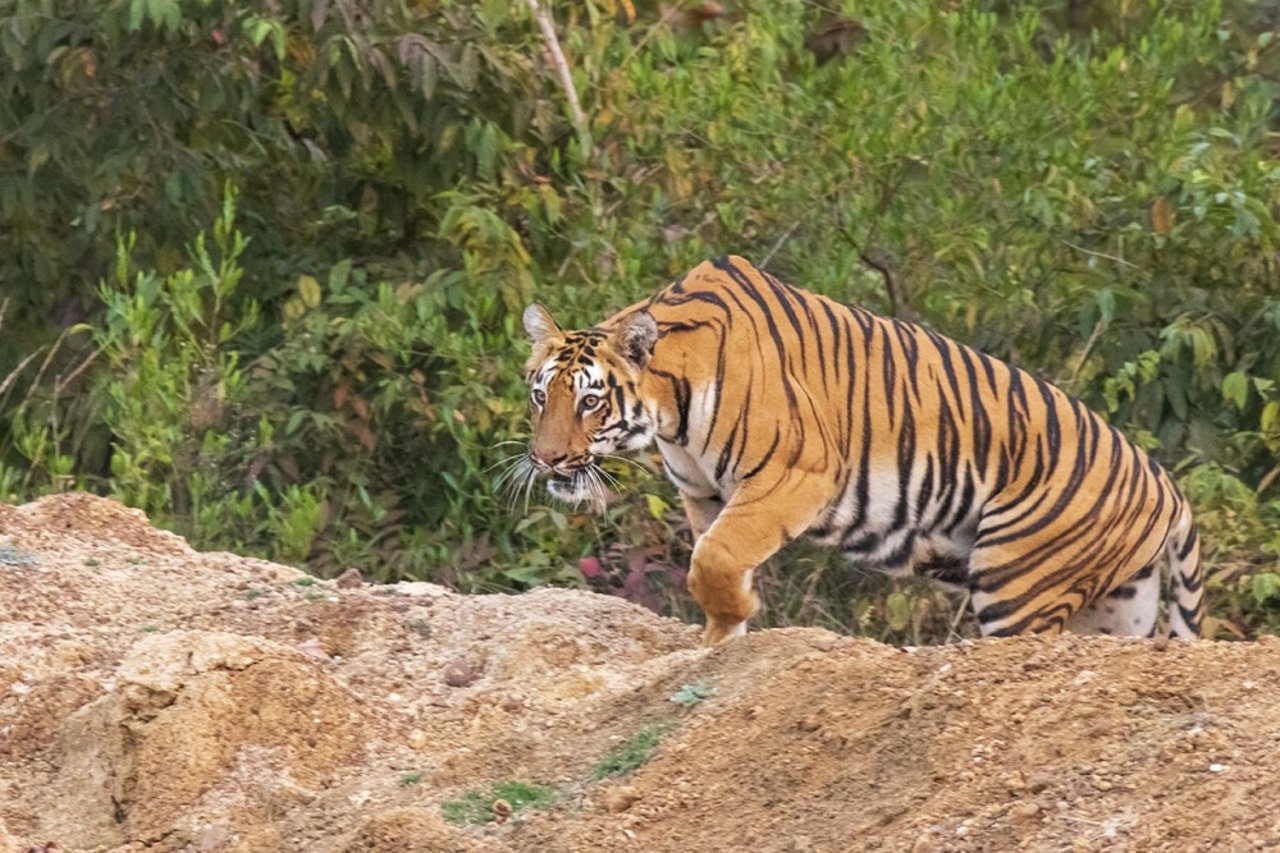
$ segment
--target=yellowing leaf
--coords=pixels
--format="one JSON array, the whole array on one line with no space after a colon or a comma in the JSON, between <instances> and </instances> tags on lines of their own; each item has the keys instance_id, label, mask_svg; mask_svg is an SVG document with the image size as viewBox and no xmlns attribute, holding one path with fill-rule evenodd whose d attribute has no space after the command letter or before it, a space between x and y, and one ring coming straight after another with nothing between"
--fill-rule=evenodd
<instances>
[{"instance_id":1,"label":"yellowing leaf","mask_svg":"<svg viewBox=\"0 0 1280 853\"><path fill-rule=\"evenodd\" d=\"M301 275L298 280L298 286L299 294L304 305L309 308L314 308L319 306L322 300L322 292L319 283L315 277L308 275Z\"/></svg>"},{"instance_id":2,"label":"yellowing leaf","mask_svg":"<svg viewBox=\"0 0 1280 853\"><path fill-rule=\"evenodd\" d=\"M649 512L654 519L661 520L670 508L670 506L667 502L657 495L650 494L646 496Z\"/></svg>"},{"instance_id":3,"label":"yellowing leaf","mask_svg":"<svg viewBox=\"0 0 1280 853\"><path fill-rule=\"evenodd\" d=\"M1280 401L1274 401L1267 402L1262 411L1260 421L1260 425L1263 432L1270 433L1280 424Z\"/></svg>"},{"instance_id":4,"label":"yellowing leaf","mask_svg":"<svg viewBox=\"0 0 1280 853\"><path fill-rule=\"evenodd\" d=\"M287 322L296 320L304 314L306 309L301 300L297 296L287 300L282 307L282 311L283 319Z\"/></svg>"}]
</instances>

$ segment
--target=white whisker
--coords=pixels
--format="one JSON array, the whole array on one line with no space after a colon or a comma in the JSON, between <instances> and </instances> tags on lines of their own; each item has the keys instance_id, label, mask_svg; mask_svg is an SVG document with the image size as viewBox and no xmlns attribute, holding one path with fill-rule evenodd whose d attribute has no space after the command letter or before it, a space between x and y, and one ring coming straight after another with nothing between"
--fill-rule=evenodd
<instances>
[{"instance_id":1,"label":"white whisker","mask_svg":"<svg viewBox=\"0 0 1280 853\"><path fill-rule=\"evenodd\" d=\"M531 465L529 469L529 473L525 480L524 495L524 501L523 512L527 515L532 489L536 479L536 472Z\"/></svg>"},{"instance_id":2,"label":"white whisker","mask_svg":"<svg viewBox=\"0 0 1280 853\"><path fill-rule=\"evenodd\" d=\"M512 454L501 459L484 469L486 472L505 464L510 465L514 464L521 459L526 457L527 453L521 452L523 453Z\"/></svg>"},{"instance_id":3,"label":"white whisker","mask_svg":"<svg viewBox=\"0 0 1280 853\"><path fill-rule=\"evenodd\" d=\"M504 460L501 464L506 464L507 466L495 479L495 488L510 480L514 476L521 474L529 463L529 461L523 453Z\"/></svg>"},{"instance_id":4,"label":"white whisker","mask_svg":"<svg viewBox=\"0 0 1280 853\"><path fill-rule=\"evenodd\" d=\"M536 477L536 471L528 457L522 454L514 460L511 466L497 481L502 484L502 491L505 495L508 509L513 511L522 491L527 493L529 485Z\"/></svg>"},{"instance_id":5,"label":"white whisker","mask_svg":"<svg viewBox=\"0 0 1280 853\"><path fill-rule=\"evenodd\" d=\"M606 509L607 488L601 476L604 472L600 468L593 467L589 469L591 475L590 482L590 488L595 506L597 512L602 512Z\"/></svg>"},{"instance_id":6,"label":"white whisker","mask_svg":"<svg viewBox=\"0 0 1280 853\"><path fill-rule=\"evenodd\" d=\"M646 474L652 474L650 470L633 459L618 455L612 454L597 454L601 459L614 460L627 464Z\"/></svg>"}]
</instances>

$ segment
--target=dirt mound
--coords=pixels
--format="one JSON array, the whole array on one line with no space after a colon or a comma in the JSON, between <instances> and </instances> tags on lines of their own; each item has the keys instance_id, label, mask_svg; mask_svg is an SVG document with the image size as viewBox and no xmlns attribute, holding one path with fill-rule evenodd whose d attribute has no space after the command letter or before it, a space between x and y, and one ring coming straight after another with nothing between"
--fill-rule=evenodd
<instances>
[{"instance_id":1,"label":"dirt mound","mask_svg":"<svg viewBox=\"0 0 1280 853\"><path fill-rule=\"evenodd\" d=\"M428 583L378 587L314 581L297 570L225 554L201 554L116 503L83 495L61 495L20 507L0 506L0 849L244 851L749 850L1272 849L1280 843L1280 642L1188 644L1102 638L1021 638L906 651L815 630L763 631L707 652L696 647L697 630L609 597L545 589L520 596L460 596Z\"/></svg>"}]
</instances>

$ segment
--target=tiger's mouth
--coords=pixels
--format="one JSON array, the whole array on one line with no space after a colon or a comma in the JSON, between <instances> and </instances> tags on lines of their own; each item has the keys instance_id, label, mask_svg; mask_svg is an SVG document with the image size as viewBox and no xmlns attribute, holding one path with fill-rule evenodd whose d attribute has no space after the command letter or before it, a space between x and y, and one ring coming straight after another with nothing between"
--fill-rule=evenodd
<instances>
[{"instance_id":1,"label":"tiger's mouth","mask_svg":"<svg viewBox=\"0 0 1280 853\"><path fill-rule=\"evenodd\" d=\"M547 487L549 494L558 499L576 505L589 502L597 510L602 510L605 504L606 489L601 471L593 460L567 471L555 470L547 473Z\"/></svg>"}]
</instances>

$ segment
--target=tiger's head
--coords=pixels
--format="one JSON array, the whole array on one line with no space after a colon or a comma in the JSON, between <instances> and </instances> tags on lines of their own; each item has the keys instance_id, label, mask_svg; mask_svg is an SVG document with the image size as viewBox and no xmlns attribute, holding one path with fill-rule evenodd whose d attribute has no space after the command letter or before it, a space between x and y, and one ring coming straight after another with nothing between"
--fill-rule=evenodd
<instances>
[{"instance_id":1,"label":"tiger's head","mask_svg":"<svg viewBox=\"0 0 1280 853\"><path fill-rule=\"evenodd\" d=\"M533 426L527 458L533 474L546 476L550 495L575 504L589 499L598 506L603 505L604 489L598 460L625 451L639 450L652 442L656 432L656 418L640 397L641 376L658 339L658 327L652 315L642 309L626 315L611 328L594 328L578 331L562 331L548 311L535 303L524 312L523 323L533 345L526 367Z\"/></svg>"}]
</instances>

